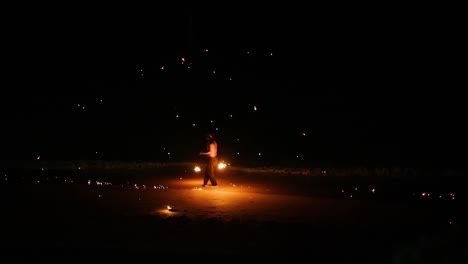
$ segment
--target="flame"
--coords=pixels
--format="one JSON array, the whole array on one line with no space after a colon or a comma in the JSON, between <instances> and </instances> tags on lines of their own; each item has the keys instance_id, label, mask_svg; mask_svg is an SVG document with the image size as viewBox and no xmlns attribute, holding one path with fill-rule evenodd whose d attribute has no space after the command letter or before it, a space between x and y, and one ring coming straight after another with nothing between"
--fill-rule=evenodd
<instances>
[{"instance_id":1,"label":"flame","mask_svg":"<svg viewBox=\"0 0 468 264\"><path fill-rule=\"evenodd\" d=\"M223 162L220 162L218 165L218 169L223 169L227 167L227 164Z\"/></svg>"}]
</instances>

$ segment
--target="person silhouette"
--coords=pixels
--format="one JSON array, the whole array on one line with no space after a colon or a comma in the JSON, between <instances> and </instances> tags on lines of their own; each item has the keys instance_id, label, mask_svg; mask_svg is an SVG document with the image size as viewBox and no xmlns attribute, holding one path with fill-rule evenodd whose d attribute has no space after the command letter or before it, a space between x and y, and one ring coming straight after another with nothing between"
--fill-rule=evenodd
<instances>
[{"instance_id":1,"label":"person silhouette","mask_svg":"<svg viewBox=\"0 0 468 264\"><path fill-rule=\"evenodd\" d=\"M214 137L214 133L210 131L207 135L208 144L207 145L207 151L205 152L200 152L199 155L202 155L207 156L207 160L203 182L203 186L204 188L207 184L209 180L211 184L213 186L218 186L218 183L216 177L216 169L218 162L218 158L217 154L218 146L217 142Z\"/></svg>"}]
</instances>

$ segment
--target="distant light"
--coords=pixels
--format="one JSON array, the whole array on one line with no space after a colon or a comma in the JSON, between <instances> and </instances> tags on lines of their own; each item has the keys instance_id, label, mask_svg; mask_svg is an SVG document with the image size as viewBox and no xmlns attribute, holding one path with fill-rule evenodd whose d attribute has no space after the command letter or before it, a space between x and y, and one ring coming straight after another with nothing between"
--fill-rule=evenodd
<instances>
[{"instance_id":1,"label":"distant light","mask_svg":"<svg viewBox=\"0 0 468 264\"><path fill-rule=\"evenodd\" d=\"M210 123L213 123L215 121L211 120Z\"/></svg>"},{"instance_id":2,"label":"distant light","mask_svg":"<svg viewBox=\"0 0 468 264\"><path fill-rule=\"evenodd\" d=\"M176 115L176 118L179 118L179 115Z\"/></svg>"},{"instance_id":3,"label":"distant light","mask_svg":"<svg viewBox=\"0 0 468 264\"><path fill-rule=\"evenodd\" d=\"M234 116L231 114L228 116L232 118Z\"/></svg>"},{"instance_id":4,"label":"distant light","mask_svg":"<svg viewBox=\"0 0 468 264\"><path fill-rule=\"evenodd\" d=\"M301 133L302 136L306 136L306 133L304 132Z\"/></svg>"},{"instance_id":5,"label":"distant light","mask_svg":"<svg viewBox=\"0 0 468 264\"><path fill-rule=\"evenodd\" d=\"M214 70L211 72L214 74L217 72Z\"/></svg>"},{"instance_id":6,"label":"distant light","mask_svg":"<svg viewBox=\"0 0 468 264\"><path fill-rule=\"evenodd\" d=\"M240 152L237 152L237 155L240 155Z\"/></svg>"},{"instance_id":7,"label":"distant light","mask_svg":"<svg viewBox=\"0 0 468 264\"><path fill-rule=\"evenodd\" d=\"M257 154L260 156L263 154L259 153Z\"/></svg>"},{"instance_id":8,"label":"distant light","mask_svg":"<svg viewBox=\"0 0 468 264\"><path fill-rule=\"evenodd\" d=\"M255 105L254 107L254 111L257 111L257 107Z\"/></svg>"},{"instance_id":9,"label":"distant light","mask_svg":"<svg viewBox=\"0 0 468 264\"><path fill-rule=\"evenodd\" d=\"M205 48L205 52L208 52L210 50L206 49Z\"/></svg>"},{"instance_id":10,"label":"distant light","mask_svg":"<svg viewBox=\"0 0 468 264\"><path fill-rule=\"evenodd\" d=\"M196 172L200 172L201 170L202 169L198 166L195 166L194 171Z\"/></svg>"},{"instance_id":11,"label":"distant light","mask_svg":"<svg viewBox=\"0 0 468 264\"><path fill-rule=\"evenodd\" d=\"M192 124L194 128L196 125L195 123Z\"/></svg>"},{"instance_id":12,"label":"distant light","mask_svg":"<svg viewBox=\"0 0 468 264\"><path fill-rule=\"evenodd\" d=\"M161 70L164 70L164 66L163 67L162 65Z\"/></svg>"},{"instance_id":13,"label":"distant light","mask_svg":"<svg viewBox=\"0 0 468 264\"><path fill-rule=\"evenodd\" d=\"M37 158L38 161L41 157L40 154Z\"/></svg>"},{"instance_id":14,"label":"distant light","mask_svg":"<svg viewBox=\"0 0 468 264\"><path fill-rule=\"evenodd\" d=\"M273 53L271 51L270 56L273 56Z\"/></svg>"}]
</instances>

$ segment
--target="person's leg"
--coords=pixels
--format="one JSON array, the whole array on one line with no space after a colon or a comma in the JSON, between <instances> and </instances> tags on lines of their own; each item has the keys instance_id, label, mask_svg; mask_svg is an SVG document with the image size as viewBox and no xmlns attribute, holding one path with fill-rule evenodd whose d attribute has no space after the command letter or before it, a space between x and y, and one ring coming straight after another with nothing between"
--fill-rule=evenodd
<instances>
[{"instance_id":1,"label":"person's leg","mask_svg":"<svg viewBox=\"0 0 468 264\"><path fill-rule=\"evenodd\" d=\"M210 162L209 160L206 166L205 171L204 177L203 184L204 187L208 182L208 181L210 178L210 169L211 167Z\"/></svg>"},{"instance_id":2,"label":"person's leg","mask_svg":"<svg viewBox=\"0 0 468 264\"><path fill-rule=\"evenodd\" d=\"M209 165L209 174L208 174L210 182L214 186L218 185L216 177L216 173L217 159L215 158L210 158Z\"/></svg>"}]
</instances>

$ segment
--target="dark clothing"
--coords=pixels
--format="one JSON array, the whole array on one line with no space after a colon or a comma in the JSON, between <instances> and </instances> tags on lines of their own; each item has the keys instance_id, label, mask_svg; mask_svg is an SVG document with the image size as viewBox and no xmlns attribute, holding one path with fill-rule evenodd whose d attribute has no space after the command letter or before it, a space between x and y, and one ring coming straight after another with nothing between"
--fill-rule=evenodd
<instances>
[{"instance_id":1,"label":"dark clothing","mask_svg":"<svg viewBox=\"0 0 468 264\"><path fill-rule=\"evenodd\" d=\"M208 159L205 171L204 180L203 185L205 185L210 181L213 186L219 185L217 184L216 175L216 171L218 163L218 158L216 157L208 157Z\"/></svg>"}]
</instances>

